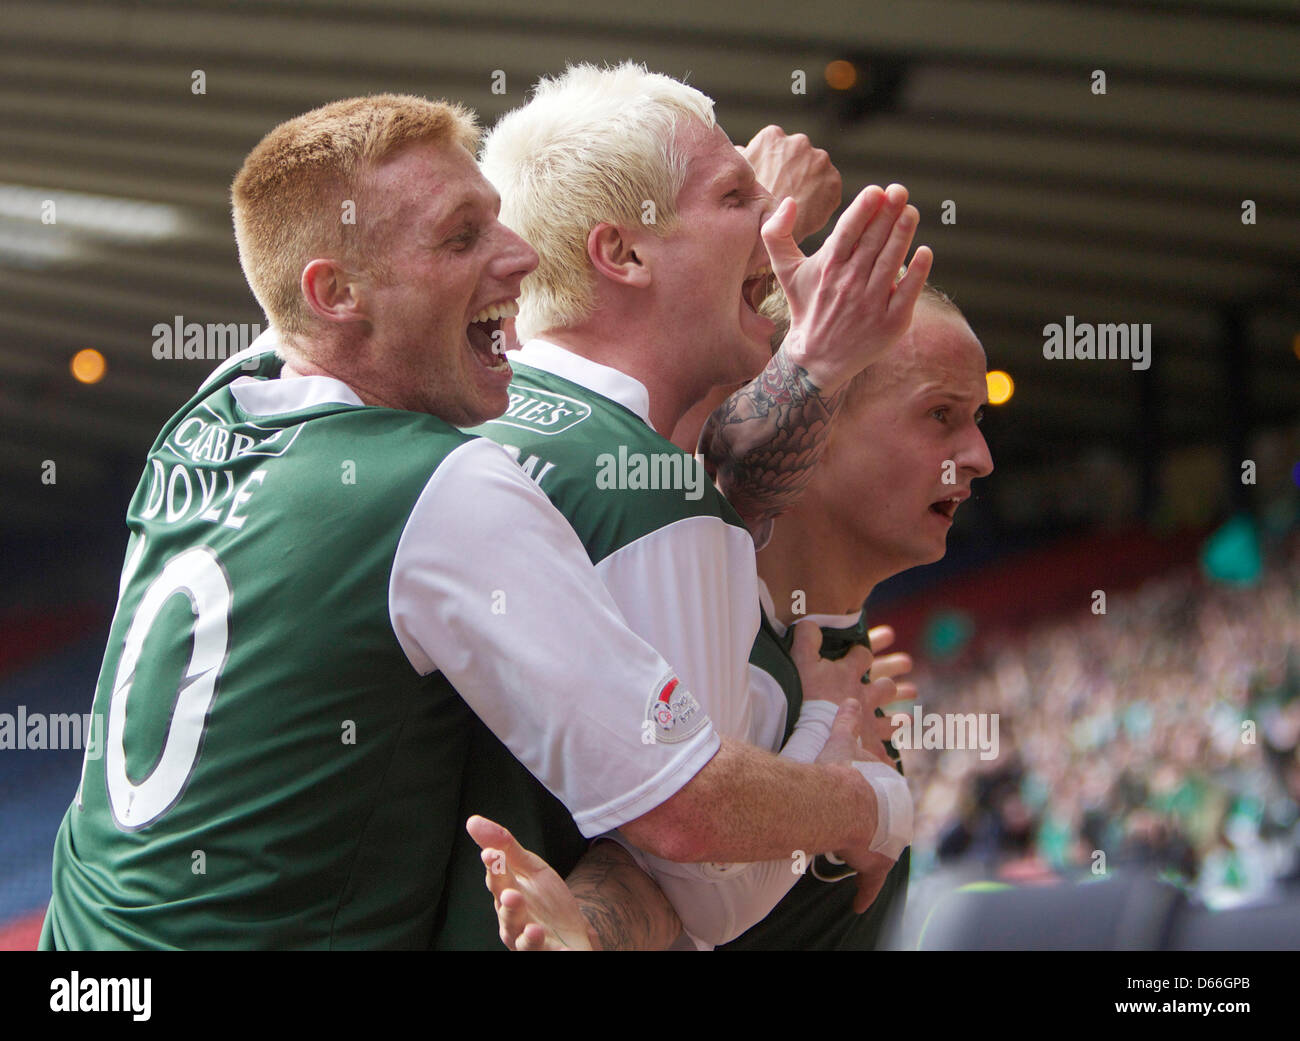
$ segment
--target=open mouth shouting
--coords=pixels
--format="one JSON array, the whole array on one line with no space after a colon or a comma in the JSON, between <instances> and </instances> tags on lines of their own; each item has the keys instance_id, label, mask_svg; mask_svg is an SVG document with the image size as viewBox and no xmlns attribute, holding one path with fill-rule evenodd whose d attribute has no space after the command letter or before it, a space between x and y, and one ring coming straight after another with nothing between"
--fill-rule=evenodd
<instances>
[{"instance_id":1,"label":"open mouth shouting","mask_svg":"<svg viewBox=\"0 0 1300 1041\"><path fill-rule=\"evenodd\" d=\"M506 338L502 325L504 320L517 316L519 309L517 301L508 299L485 307L475 315L467 326L467 339L476 358L483 367L494 373L511 374L511 368L505 356L506 348Z\"/></svg>"},{"instance_id":2,"label":"open mouth shouting","mask_svg":"<svg viewBox=\"0 0 1300 1041\"><path fill-rule=\"evenodd\" d=\"M951 525L957 507L971 494L967 491L940 500L931 504L929 510L944 519Z\"/></svg>"},{"instance_id":3,"label":"open mouth shouting","mask_svg":"<svg viewBox=\"0 0 1300 1041\"><path fill-rule=\"evenodd\" d=\"M746 278L742 286L742 299L751 310L757 313L763 301L776 288L777 282L770 264L765 264Z\"/></svg>"},{"instance_id":4,"label":"open mouth shouting","mask_svg":"<svg viewBox=\"0 0 1300 1041\"><path fill-rule=\"evenodd\" d=\"M778 285L770 264L765 263L751 273L744 279L741 289L742 317L749 317L752 322L755 318L762 326L761 335L768 338L775 329L775 324L759 312L763 302Z\"/></svg>"}]
</instances>

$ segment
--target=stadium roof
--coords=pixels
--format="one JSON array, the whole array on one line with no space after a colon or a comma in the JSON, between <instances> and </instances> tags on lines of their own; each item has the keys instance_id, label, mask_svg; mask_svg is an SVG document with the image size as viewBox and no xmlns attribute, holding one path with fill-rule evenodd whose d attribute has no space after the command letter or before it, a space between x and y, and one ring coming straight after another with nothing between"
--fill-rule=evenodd
<instances>
[{"instance_id":1,"label":"stadium roof","mask_svg":"<svg viewBox=\"0 0 1300 1041\"><path fill-rule=\"evenodd\" d=\"M1291 4L1236 0L1065 3L994 0L771 4L744 0L661 0L645 4L523 0L308 0L304 2L78 2L8 0L0 11L0 465L7 528L74 522L78 506L140 463L162 420L190 393L211 363L155 360L154 324L261 321L237 266L228 213L227 187L244 154L274 123L335 97L392 90L463 99L488 123L521 101L536 78L574 61L641 60L712 94L722 123L739 142L772 121L828 147L844 175L847 195L867 183L905 182L923 215L918 240L936 249L934 280L957 299L984 342L992 365L1012 371L1019 391L996 433L999 467L1101 444L1123 453L1156 431L1168 443L1220 442L1243 408L1259 423L1293 422L1300 397L1300 363L1291 340L1300 330L1300 12ZM1143 374L1122 363L1046 362L1042 328L1069 315L1090 322L1152 323L1153 367ZM107 356L108 378L89 388L69 378L69 358L87 346ZM834 59L853 61L865 90L835 94L823 73ZM53 502L39 481L45 458L86 495ZM42 225L39 205L54 198L61 220ZM493 93L495 70L505 72L505 93ZM1224 405L1233 371L1244 377ZM1242 222L1245 202L1254 203L1254 223ZM941 222L945 199L956 223Z\"/></svg>"}]
</instances>

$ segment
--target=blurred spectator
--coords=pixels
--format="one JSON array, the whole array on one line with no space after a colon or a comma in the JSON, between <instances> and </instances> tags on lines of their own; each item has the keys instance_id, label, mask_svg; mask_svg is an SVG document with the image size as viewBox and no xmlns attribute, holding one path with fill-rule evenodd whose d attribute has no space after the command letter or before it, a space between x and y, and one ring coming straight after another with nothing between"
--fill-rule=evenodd
<instances>
[{"instance_id":1,"label":"blurred spectator","mask_svg":"<svg viewBox=\"0 0 1300 1041\"><path fill-rule=\"evenodd\" d=\"M903 751L918 803L913 868L920 876L940 866L980 867L983 877L1013 882L1089 877L1128 867L1181 882L1216 907L1265 896L1288 880L1300 880L1300 540L1293 539L1257 585L1248 589L1210 586L1191 570L1149 582L1134 592L1110 596L1106 615L1081 613L993 643L964 664L922 666L915 676L924 712L999 714L1000 754L991 762L965 750Z\"/></svg>"}]
</instances>

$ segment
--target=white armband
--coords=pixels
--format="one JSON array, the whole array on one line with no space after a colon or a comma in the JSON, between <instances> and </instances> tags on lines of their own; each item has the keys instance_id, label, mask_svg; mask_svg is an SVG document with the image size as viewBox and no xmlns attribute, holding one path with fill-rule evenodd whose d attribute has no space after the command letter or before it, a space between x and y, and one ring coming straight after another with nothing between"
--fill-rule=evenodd
<instances>
[{"instance_id":1,"label":"white armband","mask_svg":"<svg viewBox=\"0 0 1300 1041\"><path fill-rule=\"evenodd\" d=\"M814 763L829 738L832 724L838 710L835 703L823 700L803 701L796 728L780 753L781 757L804 763Z\"/></svg>"},{"instance_id":2,"label":"white armband","mask_svg":"<svg viewBox=\"0 0 1300 1041\"><path fill-rule=\"evenodd\" d=\"M895 861L911 842L913 829L913 808L912 799L904 777L893 768L880 762L853 761L852 765L857 768L871 786L876 795L878 810L878 823L869 850L881 853Z\"/></svg>"}]
</instances>

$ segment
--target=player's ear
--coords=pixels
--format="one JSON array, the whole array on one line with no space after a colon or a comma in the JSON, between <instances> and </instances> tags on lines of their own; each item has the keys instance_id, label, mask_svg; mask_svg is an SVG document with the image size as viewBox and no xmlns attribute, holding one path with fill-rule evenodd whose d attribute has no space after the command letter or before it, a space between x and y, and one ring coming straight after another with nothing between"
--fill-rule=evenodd
<instances>
[{"instance_id":1,"label":"player's ear","mask_svg":"<svg viewBox=\"0 0 1300 1041\"><path fill-rule=\"evenodd\" d=\"M598 275L615 283L633 288L646 288L651 282L650 270L638 252L635 236L618 226L605 221L593 227L589 234L587 242L588 255Z\"/></svg>"},{"instance_id":2,"label":"player's ear","mask_svg":"<svg viewBox=\"0 0 1300 1041\"><path fill-rule=\"evenodd\" d=\"M360 286L354 277L336 261L318 258L311 261L304 267L300 282L301 291L309 308L317 317L332 323L340 323L364 320L365 316Z\"/></svg>"}]
</instances>

